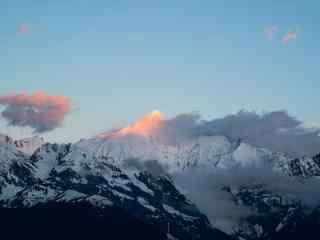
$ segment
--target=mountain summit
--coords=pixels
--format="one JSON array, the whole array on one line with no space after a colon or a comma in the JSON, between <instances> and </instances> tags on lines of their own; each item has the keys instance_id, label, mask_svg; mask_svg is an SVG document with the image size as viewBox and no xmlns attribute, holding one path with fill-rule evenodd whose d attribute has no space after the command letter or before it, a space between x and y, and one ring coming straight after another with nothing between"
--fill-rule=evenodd
<instances>
[{"instance_id":1,"label":"mountain summit","mask_svg":"<svg viewBox=\"0 0 320 240\"><path fill-rule=\"evenodd\" d=\"M163 122L164 118L162 113L156 110L134 123L126 127L113 131L100 134L98 137L107 139L110 138L119 138L124 137L130 135L137 135L146 137L150 136L155 129Z\"/></svg>"}]
</instances>

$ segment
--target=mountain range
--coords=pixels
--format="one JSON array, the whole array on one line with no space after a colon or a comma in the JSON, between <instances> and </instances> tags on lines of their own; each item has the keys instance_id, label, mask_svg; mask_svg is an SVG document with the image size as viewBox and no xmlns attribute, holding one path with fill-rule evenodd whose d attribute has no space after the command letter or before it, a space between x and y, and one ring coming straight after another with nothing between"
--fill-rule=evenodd
<instances>
[{"instance_id":1,"label":"mountain range","mask_svg":"<svg viewBox=\"0 0 320 240\"><path fill-rule=\"evenodd\" d=\"M318 239L320 236L318 228L320 219L317 197L305 189L315 189L320 172L320 156L296 158L284 154L253 146L239 139L234 141L222 136L203 136L176 144L165 144L150 136L129 135L116 138L95 137L70 144L59 144L45 143L44 139L37 137L20 140L14 140L8 136L0 135L0 206L1 224L8 234L14 232L18 236L39 234L56 227L52 237L61 234L80 237L106 234L113 239L126 239L130 238L145 239L298 239L302 236L306 239ZM226 202L232 205L236 213L240 209L245 209L249 212L234 219L231 213L229 221L232 227L225 228L219 222L218 216L210 210L212 205L221 203L221 211L230 211L224 206ZM221 182L213 192L216 197L218 192L227 198L215 202L215 197L203 204L206 192L202 192L204 183ZM278 189L273 186L276 181L281 181L283 186ZM314 200L311 205L306 199L310 197ZM212 186L208 184L207 191L212 191ZM38 226L43 226L38 230L34 230Z\"/></svg>"}]
</instances>

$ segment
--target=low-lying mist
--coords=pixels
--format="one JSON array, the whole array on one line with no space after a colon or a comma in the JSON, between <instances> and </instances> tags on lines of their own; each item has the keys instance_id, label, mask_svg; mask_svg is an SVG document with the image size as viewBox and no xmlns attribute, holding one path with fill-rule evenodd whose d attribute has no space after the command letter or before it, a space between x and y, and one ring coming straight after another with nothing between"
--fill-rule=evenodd
<instances>
[{"instance_id":1,"label":"low-lying mist","mask_svg":"<svg viewBox=\"0 0 320 240\"><path fill-rule=\"evenodd\" d=\"M242 187L251 187L257 184L261 184L265 190L272 194L288 198L300 202L304 206L307 211L319 205L320 201L320 193L318 190L320 187L320 179L301 179L285 176L276 172L267 166L243 167L231 169L211 169L207 170L194 168L175 174L174 178L176 183L184 189L185 189L187 194L208 217L213 225L231 233L242 220L249 216L258 214L252 207L241 206L236 203L229 192L225 190L225 187L236 190Z\"/></svg>"}]
</instances>

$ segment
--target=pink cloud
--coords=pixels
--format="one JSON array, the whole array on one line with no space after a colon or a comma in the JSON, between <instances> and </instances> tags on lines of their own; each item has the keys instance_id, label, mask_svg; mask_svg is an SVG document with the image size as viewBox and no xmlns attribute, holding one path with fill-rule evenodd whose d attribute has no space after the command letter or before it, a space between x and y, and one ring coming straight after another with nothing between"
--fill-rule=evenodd
<instances>
[{"instance_id":1,"label":"pink cloud","mask_svg":"<svg viewBox=\"0 0 320 240\"><path fill-rule=\"evenodd\" d=\"M283 36L282 41L283 44L287 45L289 42L294 41L297 39L298 35L299 34L295 31L289 31L288 33Z\"/></svg>"},{"instance_id":2,"label":"pink cloud","mask_svg":"<svg viewBox=\"0 0 320 240\"><path fill-rule=\"evenodd\" d=\"M25 23L24 23L20 25L18 29L18 34L25 35L30 34L30 25L29 25Z\"/></svg>"},{"instance_id":3,"label":"pink cloud","mask_svg":"<svg viewBox=\"0 0 320 240\"><path fill-rule=\"evenodd\" d=\"M55 96L49 95L43 92L37 92L30 95L25 93L0 96L0 105L2 105L6 108L1 112L1 116L7 121L9 125L21 127L30 127L37 133L47 132L53 130L62 124L64 120L66 115L71 112L71 101L68 97L62 96Z\"/></svg>"}]
</instances>

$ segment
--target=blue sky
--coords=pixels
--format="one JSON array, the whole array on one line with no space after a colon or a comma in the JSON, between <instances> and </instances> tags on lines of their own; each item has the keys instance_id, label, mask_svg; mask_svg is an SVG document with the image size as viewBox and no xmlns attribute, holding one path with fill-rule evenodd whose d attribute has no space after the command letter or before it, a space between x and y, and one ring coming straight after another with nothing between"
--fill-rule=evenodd
<instances>
[{"instance_id":1,"label":"blue sky","mask_svg":"<svg viewBox=\"0 0 320 240\"><path fill-rule=\"evenodd\" d=\"M11 93L44 91L50 94L68 96L73 100L75 107L73 113L68 116L63 126L47 136L50 140L71 140L92 135L110 128L123 126L156 108L170 117L183 112L199 111L206 118L222 117L226 114L234 113L241 109L264 111L284 109L300 119L310 122L320 122L320 114L315 107L319 102L320 83L317 71L319 64L320 49L318 45L320 36L316 23L320 22L319 8L320 3L314 0L252 1L219 0L195 1L166 0L158 1L100 0L58 0L54 1L24 0L2 0L0 4L0 85L0 95ZM284 45L280 39L290 31L297 32L298 38ZM271 41L264 34L264 29L276 25L278 29ZM5 123L1 120L0 127L13 134L23 131L28 134L27 130L17 130L5 128ZM19 33L19 27L23 24L28 25L28 34Z\"/></svg>"}]
</instances>

